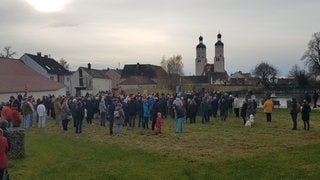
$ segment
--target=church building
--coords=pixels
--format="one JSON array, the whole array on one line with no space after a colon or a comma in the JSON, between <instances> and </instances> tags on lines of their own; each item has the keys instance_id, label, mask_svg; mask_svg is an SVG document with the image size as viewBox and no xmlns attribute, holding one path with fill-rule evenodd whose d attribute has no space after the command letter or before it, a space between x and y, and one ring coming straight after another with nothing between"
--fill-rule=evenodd
<instances>
[{"instance_id":1,"label":"church building","mask_svg":"<svg viewBox=\"0 0 320 180\"><path fill-rule=\"evenodd\" d=\"M196 47L195 72L197 77L198 76L207 76L209 81L210 81L210 84L221 84L225 83L228 79L228 75L225 69L224 47L224 45L222 41L221 42L222 35L219 33L217 36L217 41L215 44L215 49L214 64L209 64L207 59L206 52L206 47L204 43L203 45L203 38L201 35L199 38L199 43Z\"/></svg>"}]
</instances>

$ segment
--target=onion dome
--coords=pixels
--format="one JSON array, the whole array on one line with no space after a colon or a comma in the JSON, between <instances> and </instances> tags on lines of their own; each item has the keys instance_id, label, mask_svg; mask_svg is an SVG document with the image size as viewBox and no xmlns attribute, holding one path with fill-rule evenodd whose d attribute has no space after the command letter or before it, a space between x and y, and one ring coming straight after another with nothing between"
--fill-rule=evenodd
<instances>
[{"instance_id":1,"label":"onion dome","mask_svg":"<svg viewBox=\"0 0 320 180\"><path fill-rule=\"evenodd\" d=\"M222 34L221 36L220 32L217 36L218 41L215 43L215 46L224 46L224 45L221 41Z\"/></svg>"},{"instance_id":2,"label":"onion dome","mask_svg":"<svg viewBox=\"0 0 320 180\"><path fill-rule=\"evenodd\" d=\"M203 38L201 35L199 38L199 43L196 47L197 49L200 48L206 48L206 47L203 43Z\"/></svg>"}]
</instances>

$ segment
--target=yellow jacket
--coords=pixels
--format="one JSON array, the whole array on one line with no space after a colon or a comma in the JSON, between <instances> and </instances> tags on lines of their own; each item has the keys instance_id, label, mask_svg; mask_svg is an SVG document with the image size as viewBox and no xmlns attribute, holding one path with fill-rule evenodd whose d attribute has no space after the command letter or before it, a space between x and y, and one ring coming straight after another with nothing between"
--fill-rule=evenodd
<instances>
[{"instance_id":1,"label":"yellow jacket","mask_svg":"<svg viewBox=\"0 0 320 180\"><path fill-rule=\"evenodd\" d=\"M269 99L267 99L264 103L263 107L264 111L264 113L272 113L273 107L273 101L272 101Z\"/></svg>"}]
</instances>

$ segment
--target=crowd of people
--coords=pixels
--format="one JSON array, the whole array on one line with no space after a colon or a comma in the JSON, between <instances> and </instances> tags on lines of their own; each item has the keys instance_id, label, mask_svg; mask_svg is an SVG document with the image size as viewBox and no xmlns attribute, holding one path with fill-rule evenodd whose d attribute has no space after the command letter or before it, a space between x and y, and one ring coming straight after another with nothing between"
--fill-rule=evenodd
<instances>
[{"instance_id":1,"label":"crowd of people","mask_svg":"<svg viewBox=\"0 0 320 180\"><path fill-rule=\"evenodd\" d=\"M45 128L47 116L53 118L55 123L62 126L63 130L68 131L70 119L73 119L73 125L76 133L81 133L83 128L83 121L91 125L94 118L98 118L100 125L105 127L108 121L110 135L113 135L114 124L117 126L117 134L120 135L124 126L135 127L154 130L157 123L158 113L160 113L162 118L166 118L169 116L177 120L177 127L176 132L183 132L183 121L188 122L192 124L197 122L196 117L201 117L201 123L206 123L210 122L210 118L219 118L223 121L226 121L230 113L234 113L235 117L242 118L244 125L250 114L255 115L258 106L258 102L253 92L250 91L240 100L237 94L218 92L213 91L209 93L196 93L192 95L178 96L175 94L159 94L143 95L139 93L127 95L123 94L115 95L110 92L102 92L96 95L87 94L81 97L58 96L50 95L35 100L32 96L26 97L19 95L16 97L11 96L8 102L2 103L0 107L2 120L7 120L9 127L22 127L26 129L36 126L39 128ZM310 109L311 97L307 92L302 105L302 119L306 119L305 128L309 129L309 118L308 114L311 110L305 110ZM266 98L262 103L267 122L271 122L272 116L273 103L270 94L266 94ZM292 129L296 129L296 119L295 115L301 111L295 113L294 110L297 103L296 99L292 99L290 114L294 124ZM314 107L318 107L316 103L318 98L316 91L313 96Z\"/></svg>"},{"instance_id":2,"label":"crowd of people","mask_svg":"<svg viewBox=\"0 0 320 180\"><path fill-rule=\"evenodd\" d=\"M7 128L14 128L21 127L27 129L31 127L45 128L48 116L53 119L57 125L61 126L64 131L68 131L70 119L73 119L73 126L77 135L83 132L83 121L89 124L93 124L93 119L98 118L100 126L106 127L108 123L108 130L110 135L114 135L114 125L117 137L122 135L124 126L135 127L152 130L156 134L160 134L162 130L163 119L170 117L176 120L176 133L182 133L184 130L184 121L191 124L198 123L209 123L211 118L220 118L221 121L226 121L230 113L234 114L238 118L242 118L244 125L250 115L256 116L258 102L253 92L249 91L241 101L237 94L217 92L203 93L196 93L192 95L178 96L175 94L159 94L143 95L139 93L127 95L123 94L115 95L110 92L102 92L94 96L89 94L81 97L57 96L49 95L35 100L32 96L26 97L19 95L16 97L11 96L8 102L1 104L0 109L0 177L2 177L7 173L6 169L7 163L6 155L10 148L10 136ZM293 130L297 130L297 118L300 111L303 122L305 131L310 129L310 123L309 123L311 107L311 96L306 92L302 105L299 104L295 98L293 98L289 108L293 126ZM262 105L263 111L266 115L266 121L271 123L272 119L273 102L269 93L266 97ZM317 107L317 103L318 97L315 90L313 97L313 107ZM195 118L201 116L201 121Z\"/></svg>"}]
</instances>

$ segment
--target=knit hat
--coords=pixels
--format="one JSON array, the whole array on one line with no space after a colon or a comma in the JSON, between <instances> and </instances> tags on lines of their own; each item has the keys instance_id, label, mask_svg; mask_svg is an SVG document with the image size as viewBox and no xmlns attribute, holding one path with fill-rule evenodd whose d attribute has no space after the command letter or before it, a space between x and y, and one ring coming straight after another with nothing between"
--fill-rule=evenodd
<instances>
[{"instance_id":1,"label":"knit hat","mask_svg":"<svg viewBox=\"0 0 320 180\"><path fill-rule=\"evenodd\" d=\"M8 126L8 121L6 120L1 120L0 123L0 128L2 129L6 129Z\"/></svg>"}]
</instances>

